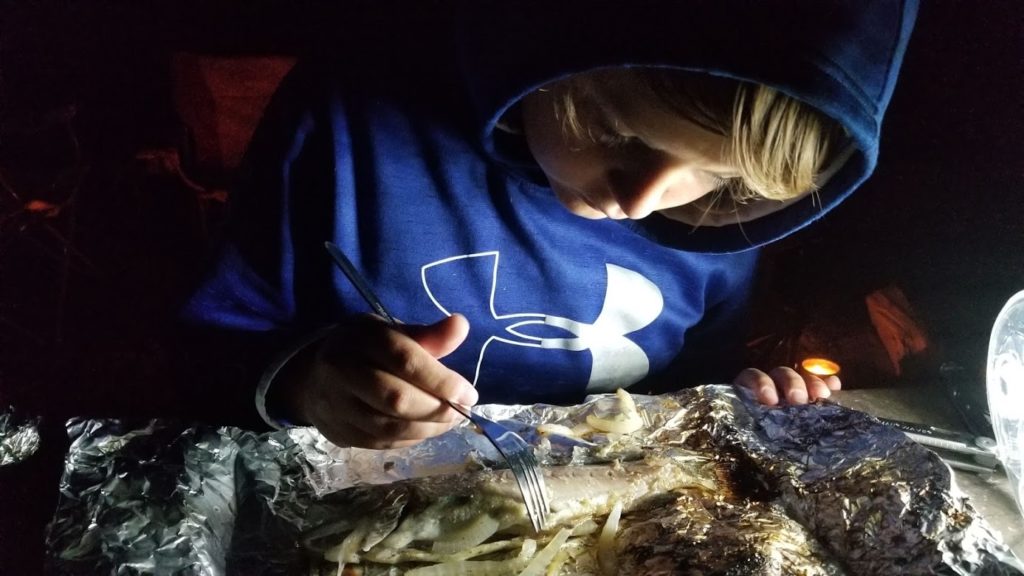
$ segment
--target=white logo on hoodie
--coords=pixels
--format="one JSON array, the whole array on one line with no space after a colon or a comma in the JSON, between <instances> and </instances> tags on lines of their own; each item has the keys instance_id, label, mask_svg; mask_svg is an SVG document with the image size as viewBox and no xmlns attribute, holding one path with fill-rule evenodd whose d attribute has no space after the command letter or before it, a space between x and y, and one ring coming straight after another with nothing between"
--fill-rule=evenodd
<instances>
[{"instance_id":1,"label":"white logo on hoodie","mask_svg":"<svg viewBox=\"0 0 1024 576\"><path fill-rule=\"evenodd\" d=\"M655 284L637 272L612 264L606 264L607 282L602 309L595 321L589 323L542 312L525 312L500 314L495 310L494 295L497 288L498 252L492 251L443 259L423 266L420 272L424 289L436 307L447 315L452 314L435 296L429 285L428 270L459 260L470 258L491 258L493 262L489 301L489 311L496 320L518 320L505 325L505 333L491 335L481 348L472 382L475 386L485 359L487 347L494 341L520 346L577 351L590 350L592 357L592 366L587 388L588 393L607 392L636 383L647 375L650 367L647 355L640 346L626 336L643 328L655 320L663 310L664 303L661 291ZM555 327L567 331L573 337L563 338L538 337L528 334L528 327L539 325Z\"/></svg>"}]
</instances>

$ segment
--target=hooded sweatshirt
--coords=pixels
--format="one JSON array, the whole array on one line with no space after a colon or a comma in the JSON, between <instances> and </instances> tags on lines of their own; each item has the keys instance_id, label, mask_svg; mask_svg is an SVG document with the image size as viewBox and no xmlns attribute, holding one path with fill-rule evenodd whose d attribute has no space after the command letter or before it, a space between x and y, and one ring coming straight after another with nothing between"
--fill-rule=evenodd
<instances>
[{"instance_id":1,"label":"hooded sweatshirt","mask_svg":"<svg viewBox=\"0 0 1024 576\"><path fill-rule=\"evenodd\" d=\"M483 403L565 403L621 387L642 391L729 380L741 357L743 323L759 246L790 234L832 210L872 172L877 158L881 122L917 11L914 1L880 0L856 2L650 2L471 3L410 29L362 31L328 56L299 63L275 95L245 157L216 264L186 307L185 316L194 322L279 343L369 309L356 290L334 265L322 246L328 239L342 248L395 317L406 323L430 324L456 312L466 316L471 327L467 341L442 361L476 385ZM818 193L786 202L753 202L743 212L696 226L654 214L641 220L593 220L573 215L559 203L520 137L496 129L500 120L526 93L575 73L612 66L659 66L768 84L839 121L850 139ZM256 353L245 361L265 368L273 359Z\"/></svg>"}]
</instances>

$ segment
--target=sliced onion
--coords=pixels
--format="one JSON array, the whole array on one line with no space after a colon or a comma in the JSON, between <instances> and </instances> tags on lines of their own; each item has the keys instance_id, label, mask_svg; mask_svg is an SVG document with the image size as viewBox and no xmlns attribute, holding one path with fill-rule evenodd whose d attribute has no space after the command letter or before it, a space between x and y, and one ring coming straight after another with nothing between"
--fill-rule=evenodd
<instances>
[{"instance_id":1,"label":"sliced onion","mask_svg":"<svg viewBox=\"0 0 1024 576\"><path fill-rule=\"evenodd\" d=\"M617 406L614 412L605 416L599 416L595 413L588 414L586 420L589 425L598 430L605 432L624 434L629 434L638 430L643 427L643 421L630 394L621 388L616 391L617 401Z\"/></svg>"},{"instance_id":2,"label":"sliced onion","mask_svg":"<svg viewBox=\"0 0 1024 576\"><path fill-rule=\"evenodd\" d=\"M555 536L540 552L535 555L532 559L519 574L519 576L542 576L570 535L571 531L563 527Z\"/></svg>"},{"instance_id":3,"label":"sliced onion","mask_svg":"<svg viewBox=\"0 0 1024 576\"><path fill-rule=\"evenodd\" d=\"M415 568L405 572L405 576L509 576L514 575L517 563L515 558L507 560L499 561L492 560L472 561L460 561L448 562Z\"/></svg>"},{"instance_id":4,"label":"sliced onion","mask_svg":"<svg viewBox=\"0 0 1024 576\"><path fill-rule=\"evenodd\" d=\"M553 434L573 438L577 437L576 432L572 429L563 425L552 423L545 423L537 426L536 429L539 434L544 435Z\"/></svg>"},{"instance_id":5,"label":"sliced onion","mask_svg":"<svg viewBox=\"0 0 1024 576\"><path fill-rule=\"evenodd\" d=\"M573 528L571 535L574 537L590 535L599 530L600 526L592 519L588 518Z\"/></svg>"},{"instance_id":6,"label":"sliced onion","mask_svg":"<svg viewBox=\"0 0 1024 576\"><path fill-rule=\"evenodd\" d=\"M479 545L495 534L500 526L500 521L487 514L482 514L455 530L449 531L444 538L433 542L432 552L439 554L453 554Z\"/></svg>"},{"instance_id":7,"label":"sliced onion","mask_svg":"<svg viewBox=\"0 0 1024 576\"><path fill-rule=\"evenodd\" d=\"M537 541L531 538L528 538L523 541L523 544L517 557L517 562L524 566L536 553L537 549Z\"/></svg>"},{"instance_id":8,"label":"sliced onion","mask_svg":"<svg viewBox=\"0 0 1024 576\"><path fill-rule=\"evenodd\" d=\"M562 566L569 560L571 555L568 549L563 545L558 551L551 563L548 566L547 575L557 575L561 573Z\"/></svg>"},{"instance_id":9,"label":"sliced onion","mask_svg":"<svg viewBox=\"0 0 1024 576\"><path fill-rule=\"evenodd\" d=\"M601 571L604 576L616 576L618 569L617 551L616 550L615 541L622 509L622 503L621 500L615 503L606 521L598 539L597 548L597 558Z\"/></svg>"},{"instance_id":10,"label":"sliced onion","mask_svg":"<svg viewBox=\"0 0 1024 576\"><path fill-rule=\"evenodd\" d=\"M630 418L640 418L635 402L631 395L625 390L620 388L616 390L617 399L618 397L621 412Z\"/></svg>"},{"instance_id":11,"label":"sliced onion","mask_svg":"<svg viewBox=\"0 0 1024 576\"><path fill-rule=\"evenodd\" d=\"M363 540L366 534L369 530L369 525L364 521L338 545L329 549L324 552L324 559L338 563L337 576L343 574L346 563L359 563L359 558L358 553Z\"/></svg>"},{"instance_id":12,"label":"sliced onion","mask_svg":"<svg viewBox=\"0 0 1024 576\"><path fill-rule=\"evenodd\" d=\"M588 437L597 430L584 421L576 425L571 429L576 437Z\"/></svg>"},{"instance_id":13,"label":"sliced onion","mask_svg":"<svg viewBox=\"0 0 1024 576\"><path fill-rule=\"evenodd\" d=\"M398 550L387 549L379 546L367 552L362 556L366 560L382 564L399 564L405 562L431 562L436 563L468 560L476 557L512 549L518 546L522 546L523 541L520 537L512 539L490 542L449 555L436 554L432 552L419 550L412 548L405 548Z\"/></svg>"}]
</instances>

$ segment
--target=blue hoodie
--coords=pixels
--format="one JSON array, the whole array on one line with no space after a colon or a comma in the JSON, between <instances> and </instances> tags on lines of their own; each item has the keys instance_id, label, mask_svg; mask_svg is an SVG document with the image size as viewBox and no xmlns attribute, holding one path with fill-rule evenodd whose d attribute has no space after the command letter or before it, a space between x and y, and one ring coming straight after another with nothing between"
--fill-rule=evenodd
<instances>
[{"instance_id":1,"label":"blue hoodie","mask_svg":"<svg viewBox=\"0 0 1024 576\"><path fill-rule=\"evenodd\" d=\"M809 224L839 203L870 174L876 163L881 120L892 91L917 8L913 1L846 2L657 2L467 3L427 44L397 43L300 63L276 94L245 158L240 186L233 192L225 240L215 267L186 307L186 316L197 323L284 340L369 309L355 290L335 268L322 246L326 239L337 243L369 280L393 315L407 323L429 324L457 311L469 318L468 340L442 361L476 385L484 403L578 402L585 394L632 386L637 390L728 380L741 357L742 324L759 247ZM818 194L783 203L753 203L747 213L695 227L654 214L640 221L590 220L571 214L557 200L519 138L495 129L499 118L525 94L557 78L605 66L657 66L704 72L771 85L835 118L848 130L850 145Z\"/></svg>"}]
</instances>

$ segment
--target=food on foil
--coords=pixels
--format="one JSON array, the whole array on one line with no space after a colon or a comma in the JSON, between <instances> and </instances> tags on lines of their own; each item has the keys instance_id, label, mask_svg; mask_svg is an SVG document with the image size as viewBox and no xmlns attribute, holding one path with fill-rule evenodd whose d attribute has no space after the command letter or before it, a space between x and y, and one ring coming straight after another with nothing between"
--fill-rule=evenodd
<instances>
[{"instance_id":1,"label":"food on foil","mask_svg":"<svg viewBox=\"0 0 1024 576\"><path fill-rule=\"evenodd\" d=\"M600 395L578 406L479 406L474 409L511 427L538 448L553 506L550 524L539 535L532 532L514 482L491 445L467 425L412 447L387 451L335 447L310 428L259 434L232 428L174 426L157 420L141 428L114 421L74 421L58 507L48 533L47 574L200 574L214 576L494 574L528 575L681 574L1020 575L1005 546L957 488L950 471L936 455L868 415L828 403L776 408L761 407L727 386L707 386L656 396Z\"/></svg>"},{"instance_id":2,"label":"food on foil","mask_svg":"<svg viewBox=\"0 0 1024 576\"><path fill-rule=\"evenodd\" d=\"M864 415L831 404L766 410L728 394L653 397L633 396L621 391L598 398L558 419L543 417L536 421L541 458L552 463L549 437L560 436L586 441L591 448L574 448L572 460L547 467L544 472L552 510L546 530L534 535L512 475L506 470L470 471L346 489L326 497L341 516L307 531L302 544L322 559L323 573L359 575L594 574L700 574L759 575L920 574L940 573L950 548L991 537L960 501L934 488L949 481L949 470L933 455ZM977 566L969 562L948 573L974 574ZM972 560L983 565L998 565L994 556ZM878 453L866 458L862 449L873 442Z\"/></svg>"},{"instance_id":3,"label":"food on foil","mask_svg":"<svg viewBox=\"0 0 1024 576\"><path fill-rule=\"evenodd\" d=\"M39 430L40 418L28 418L16 412L11 408L0 410L0 467L9 465L24 461L38 450L40 443L40 434Z\"/></svg>"},{"instance_id":4,"label":"food on foil","mask_svg":"<svg viewBox=\"0 0 1024 576\"><path fill-rule=\"evenodd\" d=\"M323 551L323 558L339 565L330 571L340 574L406 574L410 575L477 574L666 574L697 573L826 575L842 573L809 533L774 504L748 501L733 493L732 471L713 457L682 449L634 462L613 462L605 465L557 466L543 471L552 509L544 532L532 535L529 519L511 473L501 470L431 477L386 485L355 488L335 496L346 518L312 529L303 540L308 548Z\"/></svg>"},{"instance_id":5,"label":"food on foil","mask_svg":"<svg viewBox=\"0 0 1024 576\"><path fill-rule=\"evenodd\" d=\"M598 528L616 507L623 516L620 530L632 530L644 540L648 538L640 523L660 515L663 507L678 503L715 506L721 499L731 499L728 472L714 458L686 450L676 450L634 462L614 462L603 465L560 466L543 469L551 508L546 528L540 535L532 534L531 525L513 476L507 469L430 477L380 486L358 487L336 495L339 509L345 510L345 518L312 530L303 540L310 549L322 549L324 558L344 566L359 567L351 573L389 573L391 566L406 570L405 574L518 574L552 542L562 540L536 573L547 574L557 563L576 573L597 569L603 556L607 567L620 564L636 565L645 559L622 557L617 546L628 542ZM620 573L613 569L601 573Z\"/></svg>"},{"instance_id":6,"label":"food on foil","mask_svg":"<svg viewBox=\"0 0 1024 576\"><path fill-rule=\"evenodd\" d=\"M543 472L551 509L544 531L535 535L514 478L509 470L491 470L407 480L385 485L356 487L331 496L344 518L313 528L302 540L308 549L321 552L324 560L338 564L328 571L338 574L476 575L559 574L666 574L697 573L827 575L843 572L802 525L788 518L779 505L749 500L736 491L742 484L735 463L712 452L675 447L664 450L641 452L638 460L546 467ZM601 440L596 436L607 432L604 448L642 447L642 441L631 442L629 435L644 428L644 421L631 395L621 389L615 395L592 406L581 423L572 427L547 424L539 427L542 435L551 433L583 440Z\"/></svg>"}]
</instances>

